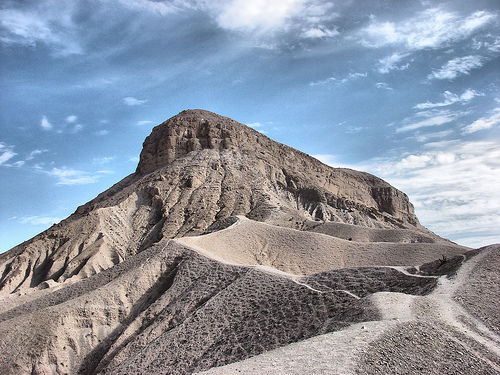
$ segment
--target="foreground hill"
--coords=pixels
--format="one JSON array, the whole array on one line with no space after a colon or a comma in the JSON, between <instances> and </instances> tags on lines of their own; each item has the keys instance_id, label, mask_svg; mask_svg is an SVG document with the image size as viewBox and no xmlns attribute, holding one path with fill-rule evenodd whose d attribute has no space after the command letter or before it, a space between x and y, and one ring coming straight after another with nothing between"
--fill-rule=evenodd
<instances>
[{"instance_id":1,"label":"foreground hill","mask_svg":"<svg viewBox=\"0 0 500 375\"><path fill-rule=\"evenodd\" d=\"M135 374L153 373L176 374L207 373L211 374L388 373L455 374L499 373L500 363L498 307L500 247L496 245L474 251L445 240L421 226L406 195L375 176L347 169L334 169L296 150L277 143L240 123L206 111L189 109L157 126L145 141L137 171L77 210L69 218L0 256L0 374Z\"/></svg>"}]
</instances>

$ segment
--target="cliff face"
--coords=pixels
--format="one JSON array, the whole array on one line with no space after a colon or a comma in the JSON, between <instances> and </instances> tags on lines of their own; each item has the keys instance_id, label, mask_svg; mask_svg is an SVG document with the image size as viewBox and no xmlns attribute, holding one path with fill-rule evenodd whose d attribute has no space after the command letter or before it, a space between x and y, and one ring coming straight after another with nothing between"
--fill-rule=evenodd
<instances>
[{"instance_id":1,"label":"cliff face","mask_svg":"<svg viewBox=\"0 0 500 375\"><path fill-rule=\"evenodd\" d=\"M246 126L228 118L203 110L184 111L155 128L145 141L137 171L83 206L67 219L28 241L0 256L0 293L9 293L36 286L47 280L61 281L71 278L85 278L110 267L164 239L212 231L227 226L235 215L242 215L271 224L303 230L320 221L331 221L373 228L404 228L430 233L420 226L406 195L373 175L348 169L332 168L301 152L276 142Z\"/></svg>"},{"instance_id":2,"label":"cliff face","mask_svg":"<svg viewBox=\"0 0 500 375\"><path fill-rule=\"evenodd\" d=\"M333 204L331 207L344 209L353 204L359 204L393 216L405 223L418 224L413 208L406 195L375 176L351 170L330 168L306 154L292 148L276 142L246 126L228 118L204 110L188 110L181 113L153 129L152 133L144 142L137 173L144 175L166 166L192 152L212 149L220 154L232 152L244 156L248 169L253 168L264 173L264 177L273 183L278 184L293 194L301 197L309 193L316 194L312 198L319 202ZM345 204L333 202L339 198L346 200Z\"/></svg>"}]
</instances>

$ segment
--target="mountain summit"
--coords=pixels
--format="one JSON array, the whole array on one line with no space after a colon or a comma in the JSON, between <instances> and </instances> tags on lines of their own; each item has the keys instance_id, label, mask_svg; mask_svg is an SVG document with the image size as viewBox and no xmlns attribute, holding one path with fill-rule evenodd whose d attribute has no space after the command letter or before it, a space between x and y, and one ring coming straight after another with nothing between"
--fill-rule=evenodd
<instances>
[{"instance_id":1,"label":"mountain summit","mask_svg":"<svg viewBox=\"0 0 500 375\"><path fill-rule=\"evenodd\" d=\"M70 217L0 256L0 374L141 374L150 373L179 374L261 374L265 372L281 374L321 373L364 374L384 373L389 366L396 374L419 373L495 373L500 367L498 340L500 325L495 304L499 294L499 246L470 250L437 236L420 225L407 196L381 179L367 173L341 168L332 168L299 151L279 143L234 120L203 110L186 110L154 128L145 141L136 171L75 211Z\"/></svg>"}]
</instances>

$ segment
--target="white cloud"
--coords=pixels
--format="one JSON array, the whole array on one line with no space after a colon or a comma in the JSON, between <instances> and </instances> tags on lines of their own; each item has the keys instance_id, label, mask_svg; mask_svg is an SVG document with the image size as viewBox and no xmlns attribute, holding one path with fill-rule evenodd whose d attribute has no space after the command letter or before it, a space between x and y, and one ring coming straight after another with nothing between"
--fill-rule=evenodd
<instances>
[{"instance_id":1,"label":"white cloud","mask_svg":"<svg viewBox=\"0 0 500 375\"><path fill-rule=\"evenodd\" d=\"M76 28L73 22L73 7L77 5L73 2L45 1L31 7L27 7L21 10L15 9L4 9L0 10L0 40L6 44L17 44L35 48L39 44L44 44L51 48L55 56L65 56L84 53L76 36Z\"/></svg>"},{"instance_id":2,"label":"white cloud","mask_svg":"<svg viewBox=\"0 0 500 375\"><path fill-rule=\"evenodd\" d=\"M154 121L146 120L139 120L141 121L137 121L137 125L141 126L146 125L152 124L153 122Z\"/></svg>"},{"instance_id":3,"label":"white cloud","mask_svg":"<svg viewBox=\"0 0 500 375\"><path fill-rule=\"evenodd\" d=\"M104 136L109 134L109 131L105 129L104 129L102 130L101 130L94 132L95 135L100 136Z\"/></svg>"},{"instance_id":4,"label":"white cloud","mask_svg":"<svg viewBox=\"0 0 500 375\"><path fill-rule=\"evenodd\" d=\"M438 8L427 9L412 17L400 22L383 22L373 18L369 25L361 30L358 36L359 41L364 45L368 47L380 47L388 45L401 45L411 50L416 50L428 48L438 48L448 43L464 39L495 19L497 15L484 11L479 11L467 16L463 16Z\"/></svg>"},{"instance_id":5,"label":"white cloud","mask_svg":"<svg viewBox=\"0 0 500 375\"><path fill-rule=\"evenodd\" d=\"M329 29L317 27L313 27L304 31L301 35L304 38L310 39L319 38L325 38L337 36L340 33L335 29Z\"/></svg>"},{"instance_id":6,"label":"white cloud","mask_svg":"<svg viewBox=\"0 0 500 375\"><path fill-rule=\"evenodd\" d=\"M147 100L134 98L135 97L127 97L123 98L123 103L129 106L134 106L141 105L147 102Z\"/></svg>"},{"instance_id":7,"label":"white cloud","mask_svg":"<svg viewBox=\"0 0 500 375\"><path fill-rule=\"evenodd\" d=\"M132 162L136 163L140 161L138 160L140 160L138 156L133 157L129 158L129 161Z\"/></svg>"},{"instance_id":8,"label":"white cloud","mask_svg":"<svg viewBox=\"0 0 500 375\"><path fill-rule=\"evenodd\" d=\"M455 78L460 75L468 75L471 70L479 68L483 66L484 57L476 55L467 56L455 58L449 61L438 70L433 72L428 75L428 79L439 79L441 80L446 79L451 80Z\"/></svg>"},{"instance_id":9,"label":"white cloud","mask_svg":"<svg viewBox=\"0 0 500 375\"><path fill-rule=\"evenodd\" d=\"M23 217L19 219L19 223L23 224L40 225L48 225L55 224L61 221L61 219L57 217L39 216L26 216L28 217Z\"/></svg>"},{"instance_id":10,"label":"white cloud","mask_svg":"<svg viewBox=\"0 0 500 375\"><path fill-rule=\"evenodd\" d=\"M148 0L118 0L120 4L130 9L140 11L144 11L162 16L171 15L169 14L175 13L183 9L191 7L187 1L172 0L168 2L164 2Z\"/></svg>"},{"instance_id":11,"label":"white cloud","mask_svg":"<svg viewBox=\"0 0 500 375\"><path fill-rule=\"evenodd\" d=\"M257 0L250 1L244 0L240 0L212 1L208 0L202 2L204 7L215 19L217 23L221 28L231 30L263 33L286 27L286 23L292 17L299 14L304 8L305 0L283 0L279 1Z\"/></svg>"},{"instance_id":12,"label":"white cloud","mask_svg":"<svg viewBox=\"0 0 500 375\"><path fill-rule=\"evenodd\" d=\"M323 163L333 167L336 168L346 168L360 170L367 170L368 167L363 166L359 164L353 165L355 164L347 164L343 163L338 160L336 155L330 154L313 154L311 155L314 159L315 158Z\"/></svg>"},{"instance_id":13,"label":"white cloud","mask_svg":"<svg viewBox=\"0 0 500 375\"><path fill-rule=\"evenodd\" d=\"M75 123L77 120L77 116L75 115L70 115L66 117L66 122L69 123Z\"/></svg>"},{"instance_id":14,"label":"white cloud","mask_svg":"<svg viewBox=\"0 0 500 375\"><path fill-rule=\"evenodd\" d=\"M471 89L467 89L460 95L456 95L449 91L445 91L443 94L444 98L444 101L435 103L430 102L420 103L414 106L414 108L419 109L428 109L432 108L448 106L456 103L460 103L464 104L471 100L477 96L483 96L483 94Z\"/></svg>"},{"instance_id":15,"label":"white cloud","mask_svg":"<svg viewBox=\"0 0 500 375\"><path fill-rule=\"evenodd\" d=\"M46 149L36 149L32 151L31 151L29 155L26 158L26 160L31 160L35 158L36 156L46 152L48 152L48 150Z\"/></svg>"},{"instance_id":16,"label":"white cloud","mask_svg":"<svg viewBox=\"0 0 500 375\"><path fill-rule=\"evenodd\" d=\"M41 120L40 125L44 130L51 130L53 127L51 123L49 121L45 115L43 115Z\"/></svg>"},{"instance_id":17,"label":"white cloud","mask_svg":"<svg viewBox=\"0 0 500 375\"><path fill-rule=\"evenodd\" d=\"M341 84L347 83L349 81L367 77L367 73L353 72L355 73L350 73L342 79L338 79L334 77L329 77L323 80L316 81L312 82L309 83L309 86L323 86L334 83Z\"/></svg>"},{"instance_id":18,"label":"white cloud","mask_svg":"<svg viewBox=\"0 0 500 375\"><path fill-rule=\"evenodd\" d=\"M381 74L386 74L393 70L405 70L409 68L409 63L398 65L398 63L410 54L404 53L393 53L393 54L379 60L379 65L377 69Z\"/></svg>"},{"instance_id":19,"label":"white cloud","mask_svg":"<svg viewBox=\"0 0 500 375\"><path fill-rule=\"evenodd\" d=\"M450 129L446 130L445 130L437 132L428 133L423 135L419 135L415 137L418 142L422 143L427 142L430 140L435 139L444 138L454 133L454 131Z\"/></svg>"},{"instance_id":20,"label":"white cloud","mask_svg":"<svg viewBox=\"0 0 500 375\"><path fill-rule=\"evenodd\" d=\"M264 127L262 126L264 125L259 122L255 122L246 124L248 126L252 128L257 128Z\"/></svg>"},{"instance_id":21,"label":"white cloud","mask_svg":"<svg viewBox=\"0 0 500 375\"><path fill-rule=\"evenodd\" d=\"M93 175L87 172L73 169L61 168L53 168L49 171L44 172L49 175L57 178L57 185L77 185L96 183L99 177L97 175Z\"/></svg>"},{"instance_id":22,"label":"white cloud","mask_svg":"<svg viewBox=\"0 0 500 375\"><path fill-rule=\"evenodd\" d=\"M92 161L93 164L96 164L100 165L109 163L115 159L115 156L105 156L107 157L94 158Z\"/></svg>"},{"instance_id":23,"label":"white cloud","mask_svg":"<svg viewBox=\"0 0 500 375\"><path fill-rule=\"evenodd\" d=\"M413 118L404 121L409 123L400 127L396 129L396 132L404 132L414 130L425 127L430 127L443 125L449 123L453 121L464 114L463 112L454 112L446 110L429 110L427 111L417 112ZM420 117L425 119L416 121Z\"/></svg>"},{"instance_id":24,"label":"white cloud","mask_svg":"<svg viewBox=\"0 0 500 375\"><path fill-rule=\"evenodd\" d=\"M334 77L329 77L327 78L322 80L311 82L310 81L309 86L322 86L339 81Z\"/></svg>"},{"instance_id":25,"label":"white cloud","mask_svg":"<svg viewBox=\"0 0 500 375\"><path fill-rule=\"evenodd\" d=\"M6 165L5 163L12 158L18 154L13 151L13 148L15 147L7 145L2 142L0 142L0 165Z\"/></svg>"},{"instance_id":26,"label":"white cloud","mask_svg":"<svg viewBox=\"0 0 500 375\"><path fill-rule=\"evenodd\" d=\"M463 128L462 133L465 134L469 134L474 133L478 131L491 128L500 124L500 107L497 107L493 112L492 116L483 117L476 120L467 126Z\"/></svg>"},{"instance_id":27,"label":"white cloud","mask_svg":"<svg viewBox=\"0 0 500 375\"><path fill-rule=\"evenodd\" d=\"M383 178L399 189L407 193L413 203L421 223L442 236L449 238L462 244L477 247L500 241L500 197L497 190L500 185L500 144L496 141L464 142L456 140L427 144L423 152L406 155L402 157L376 158L361 163L353 168L368 171ZM336 167L334 156L326 161Z\"/></svg>"},{"instance_id":28,"label":"white cloud","mask_svg":"<svg viewBox=\"0 0 500 375\"><path fill-rule=\"evenodd\" d=\"M387 83L381 82L377 82L375 85L376 88L380 89L393 90Z\"/></svg>"}]
</instances>

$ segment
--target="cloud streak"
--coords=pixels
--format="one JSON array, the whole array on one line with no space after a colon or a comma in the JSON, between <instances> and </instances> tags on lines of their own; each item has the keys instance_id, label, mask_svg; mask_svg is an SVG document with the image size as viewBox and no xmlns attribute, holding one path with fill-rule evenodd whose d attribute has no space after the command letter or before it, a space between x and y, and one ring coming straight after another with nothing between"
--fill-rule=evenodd
<instances>
[{"instance_id":1,"label":"cloud streak","mask_svg":"<svg viewBox=\"0 0 500 375\"><path fill-rule=\"evenodd\" d=\"M72 18L74 2L44 1L31 8L24 8L23 10L13 9L4 9L0 10L0 40L7 45L21 45L34 48L40 44L46 45L52 49L55 56L66 56L84 53L76 35L76 29Z\"/></svg>"},{"instance_id":2,"label":"cloud streak","mask_svg":"<svg viewBox=\"0 0 500 375\"><path fill-rule=\"evenodd\" d=\"M34 215L36 216L28 216L20 218L18 219L19 223L24 224L37 225L35 226L44 225L48 225L55 224L61 221L62 219L58 217L48 216L38 216Z\"/></svg>"},{"instance_id":3,"label":"cloud streak","mask_svg":"<svg viewBox=\"0 0 500 375\"><path fill-rule=\"evenodd\" d=\"M144 99L138 99L134 97L124 97L123 99L123 103L128 106L138 106L146 103L148 101Z\"/></svg>"},{"instance_id":4,"label":"cloud streak","mask_svg":"<svg viewBox=\"0 0 500 375\"><path fill-rule=\"evenodd\" d=\"M13 151L14 146L10 146L5 144L2 142L0 142L0 166L2 165L6 165L7 162L11 159L17 155L18 154Z\"/></svg>"},{"instance_id":5,"label":"cloud streak","mask_svg":"<svg viewBox=\"0 0 500 375\"><path fill-rule=\"evenodd\" d=\"M454 12L447 11L440 8L430 8L419 13L414 17L399 22L381 21L373 18L369 25L362 29L358 35L358 39L361 44L367 47L377 48L392 45L398 45L410 50L419 50L427 48L439 48L450 43L463 39L471 35L495 19L497 16L487 11L477 11L470 15L464 17Z\"/></svg>"},{"instance_id":6,"label":"cloud streak","mask_svg":"<svg viewBox=\"0 0 500 375\"><path fill-rule=\"evenodd\" d=\"M426 127L430 127L439 126L449 123L453 121L464 114L463 112L454 112L446 110L426 110L428 111L417 112L414 117L405 121L410 123L402 126L396 129L396 133L402 132L406 132ZM424 118L421 120L417 120L417 118Z\"/></svg>"},{"instance_id":7,"label":"cloud streak","mask_svg":"<svg viewBox=\"0 0 500 375\"><path fill-rule=\"evenodd\" d=\"M453 59L449 61L438 70L433 72L428 75L428 79L448 80L452 80L461 75L466 75L470 74L470 71L482 67L485 60L485 58L481 56L475 55L469 55L471 56L458 57Z\"/></svg>"},{"instance_id":8,"label":"cloud streak","mask_svg":"<svg viewBox=\"0 0 500 375\"><path fill-rule=\"evenodd\" d=\"M429 102L420 103L414 106L415 109L429 109L439 107L443 107L451 105L457 103L465 104L471 100L475 97L479 96L483 96L483 94L471 89L467 89L460 95L456 95L449 91L445 91L443 94L444 98L444 101L435 103Z\"/></svg>"},{"instance_id":9,"label":"cloud streak","mask_svg":"<svg viewBox=\"0 0 500 375\"><path fill-rule=\"evenodd\" d=\"M462 133L465 134L469 134L477 132L481 130L489 129L494 127L500 124L500 107L498 107L493 110L493 114L489 116L482 117L476 120L467 126L463 128Z\"/></svg>"}]
</instances>

